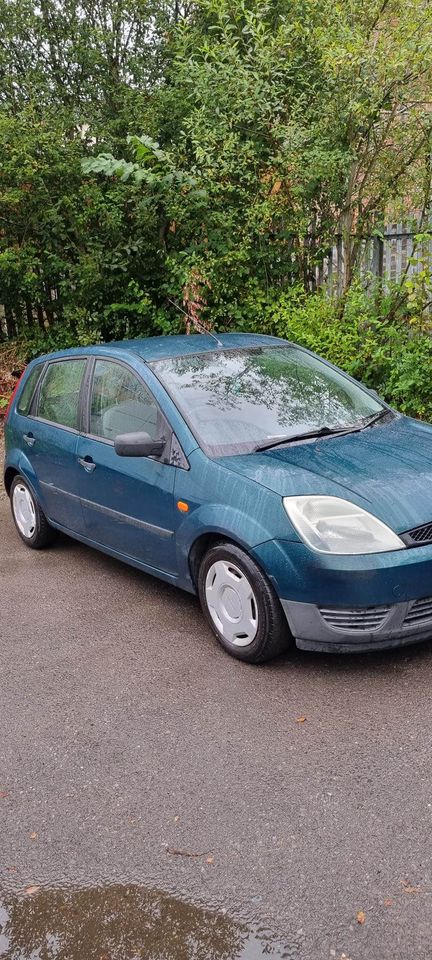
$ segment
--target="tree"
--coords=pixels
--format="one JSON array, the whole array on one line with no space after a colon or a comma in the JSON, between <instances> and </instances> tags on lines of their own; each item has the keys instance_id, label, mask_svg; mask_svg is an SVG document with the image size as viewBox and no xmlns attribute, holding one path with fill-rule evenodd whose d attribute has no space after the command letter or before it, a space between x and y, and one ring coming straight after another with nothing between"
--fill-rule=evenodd
<instances>
[{"instance_id":1,"label":"tree","mask_svg":"<svg viewBox=\"0 0 432 960\"><path fill-rule=\"evenodd\" d=\"M334 243L343 240L344 266L341 288L345 296L358 273L364 239L379 234L385 217L419 210L421 233L427 232L431 182L432 8L427 0L206 0L182 5L176 0L72 0L59 6L55 0L43 0L36 8L27 0L0 0L3 31L0 40L0 291L9 335L35 319L44 329L54 321L78 322L102 336L170 328L174 318L170 300L199 304L202 314L217 325L257 323L264 306L295 282L313 290L317 266Z\"/></svg>"},{"instance_id":2,"label":"tree","mask_svg":"<svg viewBox=\"0 0 432 960\"><path fill-rule=\"evenodd\" d=\"M325 249L341 234L345 252L343 289L348 290L358 266L362 240L382 226L384 217L398 211L427 210L430 196L432 41L432 7L424 0L372 0L335 3L301 0L273 5L229 0L216 4L211 0L202 4L201 18L186 29L175 66L192 108L184 124L185 136L182 146L190 155L191 168L199 167L206 182L211 182L212 203L236 215L248 250L254 249L255 257L247 260L248 270L262 272L269 286L301 275L307 285Z\"/></svg>"},{"instance_id":3,"label":"tree","mask_svg":"<svg viewBox=\"0 0 432 960\"><path fill-rule=\"evenodd\" d=\"M413 0L402 3L397 0L377 0L363 4L328 4L322 34L322 61L326 94L315 128L319 142L331 138L344 157L344 174L336 208L338 226L343 238L345 257L343 290L349 289L358 265L362 239L381 227L385 217L394 216L396 211L406 215L417 208L426 212L430 201L430 165L432 118L431 106L432 54L432 8L428 2Z\"/></svg>"}]
</instances>

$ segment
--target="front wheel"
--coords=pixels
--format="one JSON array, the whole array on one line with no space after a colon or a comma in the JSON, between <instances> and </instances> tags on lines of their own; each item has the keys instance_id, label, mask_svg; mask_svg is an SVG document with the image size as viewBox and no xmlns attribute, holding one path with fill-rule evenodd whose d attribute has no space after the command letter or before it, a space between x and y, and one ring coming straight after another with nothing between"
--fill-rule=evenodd
<instances>
[{"instance_id":1,"label":"front wheel","mask_svg":"<svg viewBox=\"0 0 432 960\"><path fill-rule=\"evenodd\" d=\"M279 601L272 586L258 566L246 552L233 544L221 543L209 549L201 562L198 575L198 593L204 614L222 646L233 656L241 660L257 664L273 658L287 649L290 643L289 629Z\"/></svg>"},{"instance_id":2,"label":"front wheel","mask_svg":"<svg viewBox=\"0 0 432 960\"><path fill-rule=\"evenodd\" d=\"M55 537L55 532L48 522L25 478L17 474L13 480L10 492L10 498L12 514L18 533L25 544L34 549L41 549L49 545Z\"/></svg>"}]
</instances>

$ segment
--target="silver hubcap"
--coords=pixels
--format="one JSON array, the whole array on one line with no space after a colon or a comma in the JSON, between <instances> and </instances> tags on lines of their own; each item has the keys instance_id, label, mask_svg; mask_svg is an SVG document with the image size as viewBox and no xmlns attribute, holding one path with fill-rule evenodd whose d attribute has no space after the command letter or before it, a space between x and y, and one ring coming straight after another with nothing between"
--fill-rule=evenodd
<instances>
[{"instance_id":1,"label":"silver hubcap","mask_svg":"<svg viewBox=\"0 0 432 960\"><path fill-rule=\"evenodd\" d=\"M14 515L18 528L23 536L30 539L33 535L35 531L36 523L35 509L33 499L27 487L22 484L17 484L13 493L13 509Z\"/></svg>"},{"instance_id":2,"label":"silver hubcap","mask_svg":"<svg viewBox=\"0 0 432 960\"><path fill-rule=\"evenodd\" d=\"M205 593L207 605L214 624L225 639L236 646L243 647L249 645L255 638L258 626L258 611L256 599L252 588L246 576L235 564L227 560L220 560L212 564L208 571L205 584Z\"/></svg>"}]
</instances>

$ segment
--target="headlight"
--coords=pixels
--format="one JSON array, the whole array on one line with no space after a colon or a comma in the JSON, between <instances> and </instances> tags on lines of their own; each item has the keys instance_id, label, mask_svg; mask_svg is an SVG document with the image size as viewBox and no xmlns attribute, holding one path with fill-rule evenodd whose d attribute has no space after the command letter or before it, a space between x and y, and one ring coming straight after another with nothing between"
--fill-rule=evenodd
<instances>
[{"instance_id":1,"label":"headlight","mask_svg":"<svg viewBox=\"0 0 432 960\"><path fill-rule=\"evenodd\" d=\"M292 523L305 543L314 550L325 553L350 555L375 553L402 549L406 546L395 533L380 520L360 507L346 500L336 497L311 495L283 498L284 507Z\"/></svg>"}]
</instances>

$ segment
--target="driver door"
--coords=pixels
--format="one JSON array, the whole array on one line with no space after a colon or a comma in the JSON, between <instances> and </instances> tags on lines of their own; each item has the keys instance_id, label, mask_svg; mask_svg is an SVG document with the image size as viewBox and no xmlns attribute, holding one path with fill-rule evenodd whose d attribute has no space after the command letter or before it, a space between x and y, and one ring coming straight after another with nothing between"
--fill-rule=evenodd
<instances>
[{"instance_id":1,"label":"driver door","mask_svg":"<svg viewBox=\"0 0 432 960\"><path fill-rule=\"evenodd\" d=\"M140 561L156 569L170 573L176 573L173 496L175 468L168 463L172 431L149 389L135 371L123 362L109 359L96 359L91 376L89 392L87 433L79 437L77 456L80 469L80 489L86 534L94 542L127 557ZM136 431L145 431L154 439L166 438L166 446L159 457L120 457L114 449L114 439L116 435Z\"/></svg>"}]
</instances>

